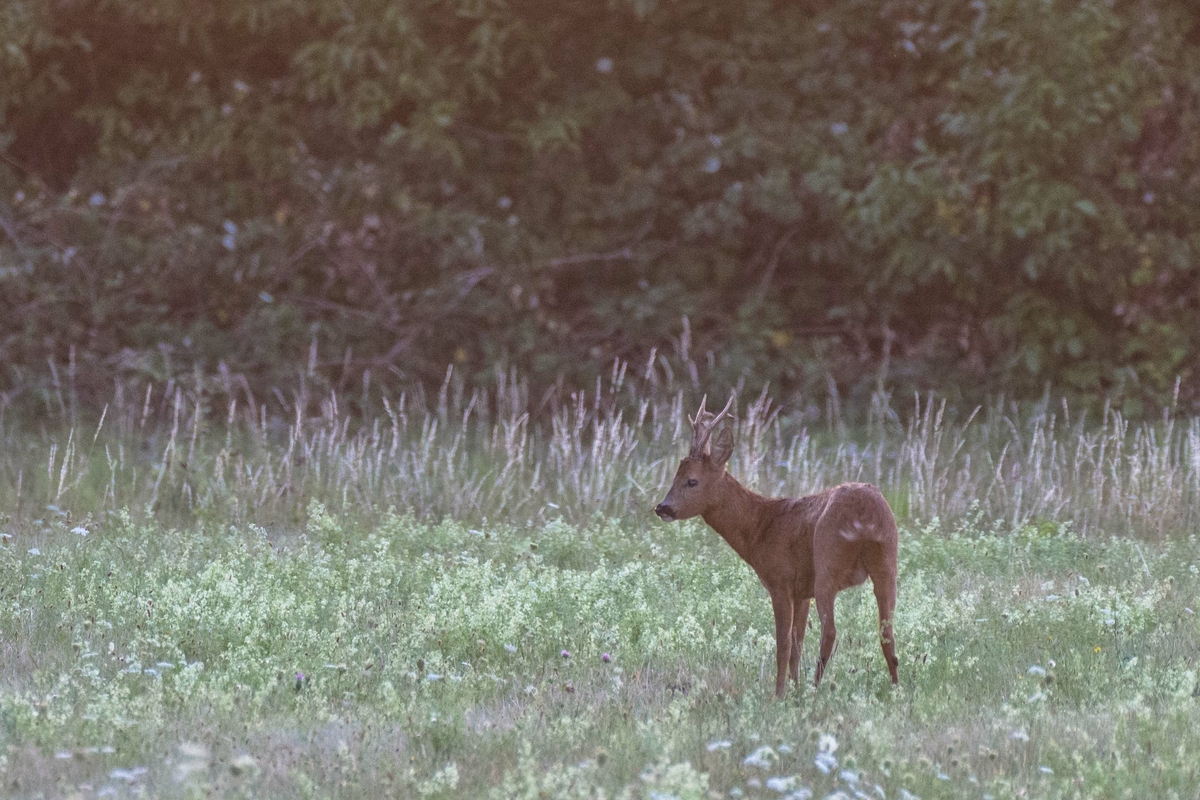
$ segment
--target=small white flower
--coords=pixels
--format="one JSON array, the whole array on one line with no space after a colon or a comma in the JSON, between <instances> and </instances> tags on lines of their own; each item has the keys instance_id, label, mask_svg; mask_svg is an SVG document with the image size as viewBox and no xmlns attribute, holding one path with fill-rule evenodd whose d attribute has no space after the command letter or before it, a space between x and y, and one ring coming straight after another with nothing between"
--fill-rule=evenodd
<instances>
[{"instance_id":1,"label":"small white flower","mask_svg":"<svg viewBox=\"0 0 1200 800\"><path fill-rule=\"evenodd\" d=\"M1044 774L1053 775L1053 770L1049 766L1041 765L1039 767L1039 771Z\"/></svg>"},{"instance_id":2,"label":"small white flower","mask_svg":"<svg viewBox=\"0 0 1200 800\"><path fill-rule=\"evenodd\" d=\"M505 650L510 653L517 653L517 647L512 644L505 644L504 647Z\"/></svg>"},{"instance_id":3,"label":"small white flower","mask_svg":"<svg viewBox=\"0 0 1200 800\"><path fill-rule=\"evenodd\" d=\"M721 166L721 160L716 156L709 156L706 160L703 168L704 172L711 174L720 170Z\"/></svg>"},{"instance_id":4,"label":"small white flower","mask_svg":"<svg viewBox=\"0 0 1200 800\"><path fill-rule=\"evenodd\" d=\"M117 768L112 770L109 777L115 780L123 780L128 783L132 783L136 781L149 770L148 768L141 766L128 769Z\"/></svg>"},{"instance_id":5,"label":"small white flower","mask_svg":"<svg viewBox=\"0 0 1200 800\"><path fill-rule=\"evenodd\" d=\"M830 774L838 765L838 760L831 753L823 752L819 752L814 759L814 763L821 772L826 775Z\"/></svg>"},{"instance_id":6,"label":"small white flower","mask_svg":"<svg viewBox=\"0 0 1200 800\"><path fill-rule=\"evenodd\" d=\"M728 740L717 740L707 744L706 748L708 752L715 752L716 750L727 749L731 748L732 742Z\"/></svg>"},{"instance_id":7,"label":"small white flower","mask_svg":"<svg viewBox=\"0 0 1200 800\"><path fill-rule=\"evenodd\" d=\"M28 553L35 556L39 556L42 554L38 548L34 547L28 549Z\"/></svg>"},{"instance_id":8,"label":"small white flower","mask_svg":"<svg viewBox=\"0 0 1200 800\"><path fill-rule=\"evenodd\" d=\"M96 192L91 195L89 199L89 204L94 207L102 206L106 202L106 198L102 193Z\"/></svg>"},{"instance_id":9,"label":"small white flower","mask_svg":"<svg viewBox=\"0 0 1200 800\"><path fill-rule=\"evenodd\" d=\"M772 777L767 779L765 783L767 788L780 793L786 793L795 788L798 779L797 776L789 776L785 777Z\"/></svg>"},{"instance_id":10,"label":"small white flower","mask_svg":"<svg viewBox=\"0 0 1200 800\"><path fill-rule=\"evenodd\" d=\"M1043 677L1047 674L1046 670L1042 667L1038 665L1033 665L1028 668L1027 673L1028 675L1038 677Z\"/></svg>"},{"instance_id":11,"label":"small white flower","mask_svg":"<svg viewBox=\"0 0 1200 800\"><path fill-rule=\"evenodd\" d=\"M744 765L762 768L769 768L775 764L778 760L778 755L770 746L761 746L748 755L743 761Z\"/></svg>"},{"instance_id":12,"label":"small white flower","mask_svg":"<svg viewBox=\"0 0 1200 800\"><path fill-rule=\"evenodd\" d=\"M71 529L71 533L84 537L86 537L89 533L86 527L81 526L77 526Z\"/></svg>"},{"instance_id":13,"label":"small white flower","mask_svg":"<svg viewBox=\"0 0 1200 800\"><path fill-rule=\"evenodd\" d=\"M72 752L68 750L59 750L54 755L55 759L62 760L68 760L74 757L73 756Z\"/></svg>"},{"instance_id":14,"label":"small white flower","mask_svg":"<svg viewBox=\"0 0 1200 800\"><path fill-rule=\"evenodd\" d=\"M838 136L846 134L849 129L847 124L843 122L838 122L831 124L830 129L831 133Z\"/></svg>"},{"instance_id":15,"label":"small white flower","mask_svg":"<svg viewBox=\"0 0 1200 800\"><path fill-rule=\"evenodd\" d=\"M1010 732L1010 739L1016 741L1028 742L1031 739L1024 729L1018 729Z\"/></svg>"},{"instance_id":16,"label":"small white flower","mask_svg":"<svg viewBox=\"0 0 1200 800\"><path fill-rule=\"evenodd\" d=\"M608 57L600 57L595 63L595 70L603 74L611 73L613 66L613 60Z\"/></svg>"}]
</instances>

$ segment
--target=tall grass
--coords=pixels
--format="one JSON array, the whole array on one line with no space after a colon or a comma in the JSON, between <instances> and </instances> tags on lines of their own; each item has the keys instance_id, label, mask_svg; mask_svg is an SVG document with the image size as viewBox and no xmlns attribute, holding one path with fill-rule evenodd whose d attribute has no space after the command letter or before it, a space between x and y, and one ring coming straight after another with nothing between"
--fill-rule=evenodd
<instances>
[{"instance_id":1,"label":"tall grass","mask_svg":"<svg viewBox=\"0 0 1200 800\"><path fill-rule=\"evenodd\" d=\"M310 500L319 500L333 512L372 516L390 508L425 519L491 520L533 524L558 516L574 522L597 516L651 520L649 510L663 494L688 441L688 415L700 392L650 368L635 380L621 364L590 392L533 398L517 375L500 375L492 389L469 391L450 373L436 396L419 390L390 397L362 392L350 410L343 395L254 398L248 390L209 394L171 384L134 391L120 387L95 420L84 425L71 402L61 402L60 424L36 429L0 417L0 501L19 521L47 514L97 515L117 509L270 524L299 519ZM1049 401L1023 406L1002 399L977 409L957 409L936 398L875 396L865 425L847 426L836 404L776 403L767 393L739 400L733 473L747 485L767 495L800 495L846 480L878 483L902 518L923 520L974 515L1018 526L1043 519L1066 521L1082 534L1119 533L1155 538L1194 527L1200 508L1200 419L1173 417L1133 424L1111 407L1092 416Z\"/></svg>"}]
</instances>

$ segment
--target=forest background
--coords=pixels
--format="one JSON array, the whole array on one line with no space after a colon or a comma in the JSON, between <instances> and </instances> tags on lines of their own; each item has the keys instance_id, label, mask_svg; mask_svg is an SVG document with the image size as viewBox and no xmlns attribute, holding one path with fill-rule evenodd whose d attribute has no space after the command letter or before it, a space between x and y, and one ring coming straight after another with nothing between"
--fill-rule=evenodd
<instances>
[{"instance_id":1,"label":"forest background","mask_svg":"<svg viewBox=\"0 0 1200 800\"><path fill-rule=\"evenodd\" d=\"M821 391L864 400L874 389L935 390L955 398L1040 395L1048 384L1069 396L1109 398L1131 414L1172 401L1199 403L1200 285L1200 29L1191 0L795 0L787 2L444 0L7 0L0 12L0 404L48 410L69 380L72 403L99 408L117 383L192 382L222 391L291 392L302 382L337 389L441 382L449 363L466 382L492 384L497 368L517 371L534 389L590 385L618 359L671 371L700 365L713 385L772 383L777 393Z\"/></svg>"}]
</instances>

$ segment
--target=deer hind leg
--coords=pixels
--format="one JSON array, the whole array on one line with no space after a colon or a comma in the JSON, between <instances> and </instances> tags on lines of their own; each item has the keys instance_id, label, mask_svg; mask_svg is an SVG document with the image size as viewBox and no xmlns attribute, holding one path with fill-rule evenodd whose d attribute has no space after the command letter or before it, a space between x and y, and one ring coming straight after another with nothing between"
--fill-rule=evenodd
<instances>
[{"instance_id":1,"label":"deer hind leg","mask_svg":"<svg viewBox=\"0 0 1200 800\"><path fill-rule=\"evenodd\" d=\"M792 631L792 647L789 665L789 675L798 687L800 679L800 665L802 650L810 607L810 598L804 598L794 600L794 617Z\"/></svg>"},{"instance_id":2,"label":"deer hind leg","mask_svg":"<svg viewBox=\"0 0 1200 800\"><path fill-rule=\"evenodd\" d=\"M892 624L896 599L895 576L891 575L874 579L874 591L878 605L881 648L887 665L892 683L898 685L898 661L895 651L894 633Z\"/></svg>"},{"instance_id":3,"label":"deer hind leg","mask_svg":"<svg viewBox=\"0 0 1200 800\"><path fill-rule=\"evenodd\" d=\"M837 591L836 586L830 581L821 581L816 588L816 599L817 610L821 625L821 631L820 652L815 673L814 686L818 686L824 673L826 665L832 656L836 639L836 627L834 617L835 600Z\"/></svg>"},{"instance_id":4,"label":"deer hind leg","mask_svg":"<svg viewBox=\"0 0 1200 800\"><path fill-rule=\"evenodd\" d=\"M868 564L878 608L880 643L893 685L898 683L898 661L895 651L893 620L897 594L895 569L887 567L886 559L881 557L870 559Z\"/></svg>"},{"instance_id":5,"label":"deer hind leg","mask_svg":"<svg viewBox=\"0 0 1200 800\"><path fill-rule=\"evenodd\" d=\"M777 666L775 688L775 698L782 698L786 691L786 679L790 656L793 634L793 600L791 596L781 593L777 596L772 596L772 602L775 620L777 652L776 656Z\"/></svg>"}]
</instances>

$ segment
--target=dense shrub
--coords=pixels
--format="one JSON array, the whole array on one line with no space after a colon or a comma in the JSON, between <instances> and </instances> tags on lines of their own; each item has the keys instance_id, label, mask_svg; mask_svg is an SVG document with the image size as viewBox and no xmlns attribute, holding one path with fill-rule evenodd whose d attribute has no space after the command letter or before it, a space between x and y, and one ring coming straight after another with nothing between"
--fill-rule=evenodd
<instances>
[{"instance_id":1,"label":"dense shrub","mask_svg":"<svg viewBox=\"0 0 1200 800\"><path fill-rule=\"evenodd\" d=\"M1180 374L1189 395L1197 339L1197 189L1200 29L1186 0L987 1L827 0L781 3L531 2L332 0L10 0L0 12L0 388L8 399L67 368L82 388L97 391L116 373L161 378L225 368L258 386L288 386L303 369L330 382L438 379L450 362L482 378L503 362L547 381L587 382L616 356L644 363L654 348L712 363L715 379L744 375L802 388L832 380L845 391L961 384L975 391L1037 392L1049 380L1073 392L1164 399Z\"/></svg>"}]
</instances>

